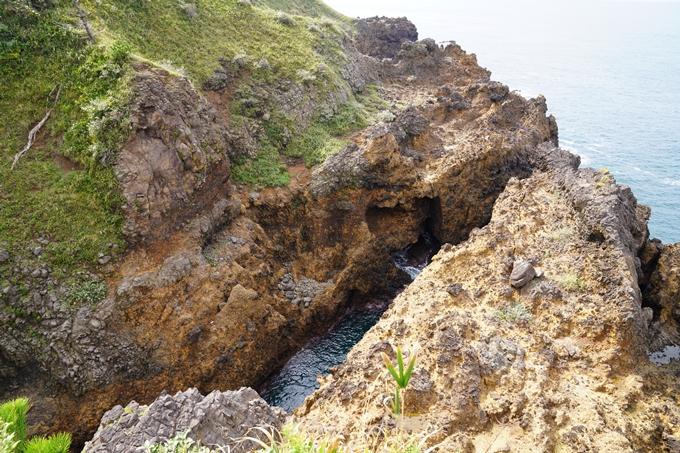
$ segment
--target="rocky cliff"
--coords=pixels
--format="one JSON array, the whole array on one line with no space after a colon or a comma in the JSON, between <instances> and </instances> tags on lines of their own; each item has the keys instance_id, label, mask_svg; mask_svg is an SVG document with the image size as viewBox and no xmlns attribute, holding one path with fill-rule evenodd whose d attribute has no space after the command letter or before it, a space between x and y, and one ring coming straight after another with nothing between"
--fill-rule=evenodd
<instances>
[{"instance_id":1,"label":"rocky cliff","mask_svg":"<svg viewBox=\"0 0 680 453\"><path fill-rule=\"evenodd\" d=\"M412 42L416 28L404 20L371 19L359 22L356 40L336 38L344 53L340 80L329 79L337 89L325 93L306 82L243 85L258 69L237 59L225 60L199 91L185 78L143 63L136 65L130 113L131 132L117 159L116 170L124 198L125 235L130 248L109 265L107 298L72 310L49 298L47 275L35 277L46 289L41 298L22 299L17 288L7 290L9 303L38 313L47 343L29 339L26 320L2 331L2 396L29 395L34 403L31 422L42 431L72 431L80 442L90 439L104 413L112 408L92 448L119 434L106 427L132 399L148 405L163 391L173 394L194 386L202 393L259 385L307 340L328 328L348 307L373 298L390 299L409 279L390 262L390 253L413 243L427 227L444 246L433 264L393 302L393 307L296 414L305 430L341 433L358 444L396 427L383 402L389 392L378 354L419 342L423 351L406 399L409 429L446 451L582 451L659 451L675 442L674 362L660 368L646 360L648 352L677 342L677 252L647 239L648 208L638 205L630 189L616 184L610 173L578 168L578 158L558 148L557 126L542 97L528 100L489 78L491 74L454 43L443 47L428 39ZM337 111L369 83L379 83L381 121L346 136L347 146L310 170L299 159L287 159L290 185L256 191L230 180L230 164L244 156L255 157L256 144L266 139L288 143L296 135L269 114L276 109L299 124L314 124L318 106ZM518 290L508 283L513 264L521 259L542 270L541 275ZM121 426L130 433L147 428L140 422ZM235 122L232 107L246 113ZM326 35L316 23L307 29Z\"/></svg>"}]
</instances>

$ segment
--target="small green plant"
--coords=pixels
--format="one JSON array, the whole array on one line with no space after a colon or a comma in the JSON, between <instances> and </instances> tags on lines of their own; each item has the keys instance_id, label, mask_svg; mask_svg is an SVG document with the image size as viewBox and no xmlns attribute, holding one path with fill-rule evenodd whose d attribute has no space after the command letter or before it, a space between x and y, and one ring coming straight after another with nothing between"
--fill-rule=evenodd
<instances>
[{"instance_id":1,"label":"small green plant","mask_svg":"<svg viewBox=\"0 0 680 453\"><path fill-rule=\"evenodd\" d=\"M518 301L513 303L496 312L496 315L499 319L508 323L514 323L524 321L530 321L533 319L532 315L522 303Z\"/></svg>"},{"instance_id":2,"label":"small green plant","mask_svg":"<svg viewBox=\"0 0 680 453\"><path fill-rule=\"evenodd\" d=\"M240 441L250 441L263 448L258 453L348 453L350 451L340 445L340 439L337 437L331 440L323 439L310 440L300 433L297 427L290 425L285 425L280 432L274 429L267 430L260 427L253 428L264 435L265 441L254 437L245 437Z\"/></svg>"},{"instance_id":3,"label":"small green plant","mask_svg":"<svg viewBox=\"0 0 680 453\"><path fill-rule=\"evenodd\" d=\"M145 453L210 453L211 449L200 445L200 442L196 442L192 439L188 437L188 430L186 430L177 434L163 443L153 444L146 440L144 446L137 448Z\"/></svg>"},{"instance_id":4,"label":"small green plant","mask_svg":"<svg viewBox=\"0 0 680 453\"><path fill-rule=\"evenodd\" d=\"M572 273L568 273L558 277L558 280L566 291L573 292L582 292L585 288L585 284L581 278L577 275Z\"/></svg>"},{"instance_id":5,"label":"small green plant","mask_svg":"<svg viewBox=\"0 0 680 453\"><path fill-rule=\"evenodd\" d=\"M42 436L34 436L30 440L26 438L27 428L25 418L30 408L29 400L25 398L19 398L6 402L0 405L0 453L68 453L71 443L71 434L65 433L54 434L48 437Z\"/></svg>"},{"instance_id":6,"label":"small green plant","mask_svg":"<svg viewBox=\"0 0 680 453\"><path fill-rule=\"evenodd\" d=\"M418 349L418 344L416 344L413 349L411 356L405 369L404 364L403 354L401 348L397 347L397 369L392 365L387 355L383 351L381 355L388 371L396 383L394 391L394 395L391 399L390 403L395 416L403 415L404 408L402 402L403 398L400 394L404 393L409 382L416 362Z\"/></svg>"},{"instance_id":7,"label":"small green plant","mask_svg":"<svg viewBox=\"0 0 680 453\"><path fill-rule=\"evenodd\" d=\"M77 285L72 288L69 295L71 302L78 304L88 304L93 305L104 299L106 295L106 286L103 282L89 281Z\"/></svg>"}]
</instances>

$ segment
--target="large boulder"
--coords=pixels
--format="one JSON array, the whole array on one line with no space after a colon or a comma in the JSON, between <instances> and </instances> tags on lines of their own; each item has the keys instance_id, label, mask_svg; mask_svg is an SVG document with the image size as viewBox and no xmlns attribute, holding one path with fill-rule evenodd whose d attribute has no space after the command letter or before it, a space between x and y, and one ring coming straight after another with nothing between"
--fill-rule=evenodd
<instances>
[{"instance_id":1,"label":"large boulder","mask_svg":"<svg viewBox=\"0 0 680 453\"><path fill-rule=\"evenodd\" d=\"M100 426L92 440L85 445L84 452L90 453L117 452L135 452L148 441L152 444L161 443L187 430L189 438L209 447L229 447L232 452L248 451L255 445L251 442L237 442L243 436L257 437L260 432L251 428L258 427L279 429L285 421L286 414L283 409L269 406L253 389L245 387L237 391L215 391L204 397L194 388L176 394L172 396L163 392L150 406L143 406L133 401L125 408L117 405L103 416Z\"/></svg>"}]
</instances>

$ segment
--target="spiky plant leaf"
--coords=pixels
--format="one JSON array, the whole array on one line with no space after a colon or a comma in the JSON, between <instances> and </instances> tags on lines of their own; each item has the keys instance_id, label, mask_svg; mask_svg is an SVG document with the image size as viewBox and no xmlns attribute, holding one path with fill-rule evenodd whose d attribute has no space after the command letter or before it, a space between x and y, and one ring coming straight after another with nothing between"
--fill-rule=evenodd
<instances>
[{"instance_id":1,"label":"spiky plant leaf","mask_svg":"<svg viewBox=\"0 0 680 453\"><path fill-rule=\"evenodd\" d=\"M404 370L403 357L402 353L401 348L397 347L397 358L399 374L399 378L397 382L402 389L405 387L404 382Z\"/></svg>"},{"instance_id":2,"label":"spiky plant leaf","mask_svg":"<svg viewBox=\"0 0 680 453\"><path fill-rule=\"evenodd\" d=\"M387 356L383 351L381 354L384 361L386 365L386 367L394 379L397 384L399 384L400 378L395 369L392 365Z\"/></svg>"}]
</instances>

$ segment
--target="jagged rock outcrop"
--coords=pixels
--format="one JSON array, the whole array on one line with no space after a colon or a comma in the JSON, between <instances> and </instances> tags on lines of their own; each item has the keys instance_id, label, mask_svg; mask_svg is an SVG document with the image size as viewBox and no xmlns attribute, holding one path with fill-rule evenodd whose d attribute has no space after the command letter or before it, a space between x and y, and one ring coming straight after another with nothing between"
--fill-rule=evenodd
<instances>
[{"instance_id":1,"label":"jagged rock outcrop","mask_svg":"<svg viewBox=\"0 0 680 453\"><path fill-rule=\"evenodd\" d=\"M229 196L229 157L232 147L232 138L225 124L219 122L216 110L199 95L186 78L172 76L163 70L138 64L136 71L134 103L131 107L131 135L119 155L116 173L122 184L122 193L126 200L124 210L126 217L125 234L130 244L149 243L165 240L188 220L212 208L215 198Z\"/></svg>"},{"instance_id":2,"label":"jagged rock outcrop","mask_svg":"<svg viewBox=\"0 0 680 453\"><path fill-rule=\"evenodd\" d=\"M158 203L151 206L156 216L134 210L130 214L140 234L139 246L127 252L108 297L95 308L83 307L74 332L70 312L65 310L61 341L54 344L58 354L21 370L22 385L35 402L31 423L43 432L78 428L74 434L80 440L93 431L104 411L133 399L148 404L163 388L171 393L195 385L201 392L257 385L309 338L324 331L348 306L375 297L388 298L410 278L391 264L390 253L415 242L427 224L440 240L455 243L467 239L469 232L488 223L495 200L511 177L525 178L531 174L537 146L556 141L556 130L543 98L527 100L488 78L489 74L455 44L442 49L419 41L426 53L406 52L398 63L384 61L379 72L398 84L384 86L383 95L389 102L412 105L406 110L397 109L394 123L378 124L354 136L353 143L310 175L308 171L288 188L267 189L255 195L245 188L232 191L220 170L221 160L196 171L161 165L147 184ZM224 110L216 106L216 117L207 103L220 100L210 93L201 100L180 80L167 80L168 74L151 70L142 77L159 77L157 81L142 79L150 94L145 99L150 118L140 118L132 144L156 130L160 138L150 138L164 154L175 154L182 141L171 141L170 124L190 125L195 106L203 123L192 126L186 137L214 137L216 127L227 146L234 133L221 129ZM158 182L194 180L192 201L184 205L177 187L176 208L163 212L163 192L154 185ZM286 275L315 289L288 297L279 287ZM45 382L50 396L37 395L35 381ZM400 68L414 68L418 79L410 82ZM147 179L124 179L129 188ZM212 154L196 150L197 162ZM452 103L461 101L467 108L457 109ZM180 100L170 102L175 91Z\"/></svg>"},{"instance_id":3,"label":"jagged rock outcrop","mask_svg":"<svg viewBox=\"0 0 680 453\"><path fill-rule=\"evenodd\" d=\"M237 453L249 451L258 446L253 441L242 441L242 437L264 438L263 433L254 428L259 427L267 430L280 429L285 421L286 413L282 409L270 406L253 390L249 388L224 392L215 391L204 397L194 388L183 392L179 392L172 396L164 393L148 406L140 405L133 401L124 408L118 404L103 416L100 426L92 440L85 445L84 452L99 453L111 452L122 453L134 453L147 443L160 444L180 433L187 432L189 438L205 446L212 447L228 447L230 451Z\"/></svg>"},{"instance_id":4,"label":"jagged rock outcrop","mask_svg":"<svg viewBox=\"0 0 680 453\"><path fill-rule=\"evenodd\" d=\"M394 390L378 354L385 351L394 361L396 345L406 348L406 355L417 342L421 348L412 389L406 391L406 427L423 436L429 433L428 445L440 444L439 451L597 451L604 452L663 451L663 444L677 434L674 421L680 414L672 388L657 385L657 368L647 360L650 328L638 286L638 251L645 245L648 209L637 204L628 187L615 184L611 175L589 169L577 170L573 157L546 144L534 156L534 174L523 180L512 179L495 204L489 224L472 232L468 241L457 246L444 246L431 265L402 293L378 323L350 353L345 363L334 371L296 413L304 428L310 432L341 433L356 444L370 441L372 435L395 428L394 419L384 401ZM520 289L512 288L508 279L516 258L540 265L545 275ZM660 393L650 394L648 388L657 388ZM451 285L459 285L458 291L450 291ZM667 269L658 274L670 275Z\"/></svg>"},{"instance_id":5,"label":"jagged rock outcrop","mask_svg":"<svg viewBox=\"0 0 680 453\"><path fill-rule=\"evenodd\" d=\"M362 19L357 20L358 35L355 38L356 48L362 53L379 59L396 57L403 43L409 41L418 41L418 33L414 24L404 17L399 18L375 17Z\"/></svg>"}]
</instances>

